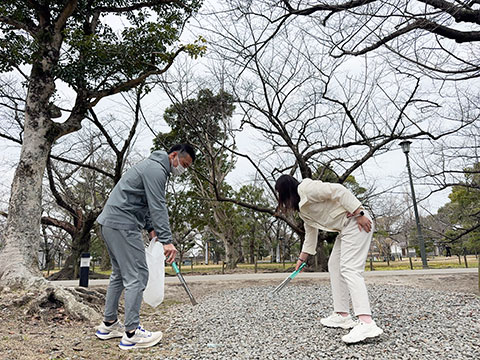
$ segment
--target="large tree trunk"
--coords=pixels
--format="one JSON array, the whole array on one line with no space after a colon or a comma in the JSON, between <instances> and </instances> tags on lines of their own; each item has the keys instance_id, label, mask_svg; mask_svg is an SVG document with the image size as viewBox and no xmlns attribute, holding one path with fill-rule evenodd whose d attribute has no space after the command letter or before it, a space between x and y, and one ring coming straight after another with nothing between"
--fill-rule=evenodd
<instances>
[{"instance_id":1,"label":"large tree trunk","mask_svg":"<svg viewBox=\"0 0 480 360\"><path fill-rule=\"evenodd\" d=\"M225 247L225 251L226 265L227 269L228 269L232 270L236 268L238 260L238 254L237 256L236 246L235 242L231 241L228 236L223 237L223 242Z\"/></svg>"},{"instance_id":2,"label":"large tree trunk","mask_svg":"<svg viewBox=\"0 0 480 360\"><path fill-rule=\"evenodd\" d=\"M4 244L0 251L0 287L9 292L13 289L21 289L28 292L24 301L29 312L36 311L40 302L62 303L68 315L73 318L95 321L100 320L99 311L84 303L99 294L91 291L68 289L49 285L43 277L39 269L38 259L41 237L41 213L42 183L48 157L53 143L60 135L60 127L51 120L49 110L50 99L55 88L53 78L45 61L32 68L26 102L24 130L22 147L19 162L12 182L7 223L4 235ZM100 296L99 301L104 302Z\"/></svg>"},{"instance_id":3,"label":"large tree trunk","mask_svg":"<svg viewBox=\"0 0 480 360\"><path fill-rule=\"evenodd\" d=\"M40 244L40 233L42 182L47 159L54 139L52 122L48 113L49 98L54 88L53 81L45 81L41 78L32 78L27 96L25 118L24 135L20 159L12 182L7 224L5 232L4 246L1 250L0 257L0 280L9 285L19 285L41 276L38 265L38 252Z\"/></svg>"}]
</instances>

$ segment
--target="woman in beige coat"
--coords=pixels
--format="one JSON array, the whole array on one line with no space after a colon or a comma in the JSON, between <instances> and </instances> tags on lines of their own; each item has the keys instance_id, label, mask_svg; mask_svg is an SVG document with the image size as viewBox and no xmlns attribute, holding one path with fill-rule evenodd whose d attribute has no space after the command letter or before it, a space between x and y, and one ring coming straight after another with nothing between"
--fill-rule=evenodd
<instances>
[{"instance_id":1,"label":"woman in beige coat","mask_svg":"<svg viewBox=\"0 0 480 360\"><path fill-rule=\"evenodd\" d=\"M305 240L296 265L296 270L306 261L309 255L315 255L319 230L339 233L337 237L328 263L333 299L333 314L320 320L323 325L329 327L352 329L348 334L343 336L342 340L347 343L355 343L369 338L378 336L383 333L372 318L367 290L364 282L363 273L367 256L373 233L373 227L371 218L358 199L346 188L342 184L329 183L305 178L300 184L294 177L287 175L281 175L276 183L275 188L278 193L278 210L284 212L297 211L304 222L305 232ZM354 315L358 317L358 321L354 321L350 315L349 301L351 297Z\"/></svg>"}]
</instances>

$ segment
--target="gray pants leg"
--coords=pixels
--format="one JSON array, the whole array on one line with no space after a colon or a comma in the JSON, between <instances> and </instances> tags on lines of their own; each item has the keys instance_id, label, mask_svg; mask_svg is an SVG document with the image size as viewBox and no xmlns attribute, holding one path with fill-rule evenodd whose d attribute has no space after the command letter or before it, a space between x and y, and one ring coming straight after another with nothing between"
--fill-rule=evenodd
<instances>
[{"instance_id":1,"label":"gray pants leg","mask_svg":"<svg viewBox=\"0 0 480 360\"><path fill-rule=\"evenodd\" d=\"M139 317L140 308L143 297L143 292L146 286L148 279L148 268L146 263L145 250L143 241L140 231L134 230L119 230L104 226L102 226L102 235L106 244L111 259L112 267L112 273L110 277L110 282L107 291L104 317L106 321L111 321L117 319L118 304L122 292L125 288L125 327L126 331L131 331L137 328L140 322Z\"/></svg>"}]
</instances>

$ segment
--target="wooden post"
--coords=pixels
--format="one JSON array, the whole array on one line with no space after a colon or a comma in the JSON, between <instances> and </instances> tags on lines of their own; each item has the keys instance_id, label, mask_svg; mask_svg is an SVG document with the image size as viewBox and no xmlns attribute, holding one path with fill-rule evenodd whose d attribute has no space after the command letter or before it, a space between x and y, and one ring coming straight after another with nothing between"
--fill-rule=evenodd
<instances>
[{"instance_id":1,"label":"wooden post","mask_svg":"<svg viewBox=\"0 0 480 360\"><path fill-rule=\"evenodd\" d=\"M226 261L222 260L222 274L226 273L225 272L225 262Z\"/></svg>"},{"instance_id":2,"label":"wooden post","mask_svg":"<svg viewBox=\"0 0 480 360\"><path fill-rule=\"evenodd\" d=\"M410 269L413 270L413 266L412 259L409 253L409 257Z\"/></svg>"},{"instance_id":3,"label":"wooden post","mask_svg":"<svg viewBox=\"0 0 480 360\"><path fill-rule=\"evenodd\" d=\"M254 273L257 273L257 255L254 255Z\"/></svg>"},{"instance_id":4,"label":"wooden post","mask_svg":"<svg viewBox=\"0 0 480 360\"><path fill-rule=\"evenodd\" d=\"M464 257L465 267L468 268L467 258L466 251L464 251Z\"/></svg>"},{"instance_id":5,"label":"wooden post","mask_svg":"<svg viewBox=\"0 0 480 360\"><path fill-rule=\"evenodd\" d=\"M370 271L374 271L373 264L373 260L371 256L370 258Z\"/></svg>"}]
</instances>

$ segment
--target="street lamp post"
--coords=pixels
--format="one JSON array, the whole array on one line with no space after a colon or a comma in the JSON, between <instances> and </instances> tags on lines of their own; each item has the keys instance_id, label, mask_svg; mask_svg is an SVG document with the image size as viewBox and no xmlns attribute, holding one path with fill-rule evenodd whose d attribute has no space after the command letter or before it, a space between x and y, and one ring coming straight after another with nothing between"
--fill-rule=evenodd
<instances>
[{"instance_id":1,"label":"street lamp post","mask_svg":"<svg viewBox=\"0 0 480 360\"><path fill-rule=\"evenodd\" d=\"M406 164L408 172L410 183L412 197L415 217L417 229L417 233L421 256L423 268L426 269L429 267L427 262L425 245L420 223L417 205L411 171L409 160L409 154L411 141L404 141L400 143L400 144L404 153L406 157Z\"/></svg>"}]
</instances>

